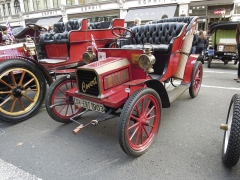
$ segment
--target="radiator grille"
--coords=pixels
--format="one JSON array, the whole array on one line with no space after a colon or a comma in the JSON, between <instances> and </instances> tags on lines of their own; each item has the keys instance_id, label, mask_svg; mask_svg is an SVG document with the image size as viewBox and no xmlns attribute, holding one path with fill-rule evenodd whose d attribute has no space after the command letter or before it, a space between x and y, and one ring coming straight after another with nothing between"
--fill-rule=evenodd
<instances>
[{"instance_id":1,"label":"radiator grille","mask_svg":"<svg viewBox=\"0 0 240 180\"><path fill-rule=\"evenodd\" d=\"M78 87L80 92L83 93L95 96L97 96L99 95L98 82L97 76L94 71L90 71L78 70L77 73L79 87Z\"/></svg>"}]
</instances>

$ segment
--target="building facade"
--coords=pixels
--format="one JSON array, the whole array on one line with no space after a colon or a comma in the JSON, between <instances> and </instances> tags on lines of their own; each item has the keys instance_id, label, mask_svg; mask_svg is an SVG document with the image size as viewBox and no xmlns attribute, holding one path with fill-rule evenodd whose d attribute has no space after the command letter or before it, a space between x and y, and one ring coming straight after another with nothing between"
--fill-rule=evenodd
<instances>
[{"instance_id":1,"label":"building facade","mask_svg":"<svg viewBox=\"0 0 240 180\"><path fill-rule=\"evenodd\" d=\"M70 19L83 18L87 18L89 22L110 21L114 18L124 18L127 25L133 21L134 17L140 17L143 23L153 20L160 19L163 14L167 14L170 17L174 17L182 15L191 16L199 16L199 20L198 29L206 29L209 23L219 21L240 20L240 0L225 0L224 2L219 0L206 1L192 0L194 1L184 0L0 0L0 24L4 25L8 19L12 27L25 26L26 23L36 23L45 26L51 25L59 21L67 21Z\"/></svg>"}]
</instances>

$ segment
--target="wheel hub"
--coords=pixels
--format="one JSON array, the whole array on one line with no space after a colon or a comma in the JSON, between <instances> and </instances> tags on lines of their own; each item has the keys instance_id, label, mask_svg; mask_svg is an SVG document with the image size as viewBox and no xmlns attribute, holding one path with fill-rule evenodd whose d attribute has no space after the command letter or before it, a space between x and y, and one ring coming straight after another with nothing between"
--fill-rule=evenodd
<instances>
[{"instance_id":1,"label":"wheel hub","mask_svg":"<svg viewBox=\"0 0 240 180\"><path fill-rule=\"evenodd\" d=\"M26 94L26 90L25 92L21 86L18 86L14 88L13 91L13 95L17 98L19 98Z\"/></svg>"}]
</instances>

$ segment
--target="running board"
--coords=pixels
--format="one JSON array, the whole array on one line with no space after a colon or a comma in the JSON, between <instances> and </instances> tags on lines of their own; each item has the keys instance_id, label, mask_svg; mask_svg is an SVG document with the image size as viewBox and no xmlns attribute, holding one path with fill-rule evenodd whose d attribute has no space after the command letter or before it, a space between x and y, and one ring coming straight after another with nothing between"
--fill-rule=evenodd
<instances>
[{"instance_id":1,"label":"running board","mask_svg":"<svg viewBox=\"0 0 240 180\"><path fill-rule=\"evenodd\" d=\"M68 60L62 59L42 59L38 61L42 63L47 63L51 64L60 63L67 61Z\"/></svg>"},{"instance_id":2,"label":"running board","mask_svg":"<svg viewBox=\"0 0 240 180\"><path fill-rule=\"evenodd\" d=\"M189 88L189 85L178 85L177 87L170 91L168 91L168 94L170 103L171 103L175 100L183 93Z\"/></svg>"}]
</instances>

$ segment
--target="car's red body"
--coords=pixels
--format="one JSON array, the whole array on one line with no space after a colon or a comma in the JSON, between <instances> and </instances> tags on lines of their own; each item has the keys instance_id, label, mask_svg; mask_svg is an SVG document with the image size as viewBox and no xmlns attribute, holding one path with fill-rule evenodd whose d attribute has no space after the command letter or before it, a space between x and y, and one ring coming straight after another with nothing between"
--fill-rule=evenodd
<instances>
[{"instance_id":1,"label":"car's red body","mask_svg":"<svg viewBox=\"0 0 240 180\"><path fill-rule=\"evenodd\" d=\"M118 42L119 48L110 49L106 48L102 48L98 49L98 61L76 68L75 78L61 78L52 84L46 98L46 108L50 116L55 120L64 123L72 121L76 122L81 125L74 130L75 134L85 126L77 122L74 118L79 117L90 109L103 113L96 119L89 122L95 126L98 122L104 121L109 114L116 115L116 110L121 109L118 131L119 141L123 151L132 156L139 156L147 151L157 133L161 117L161 108L168 108L176 98L188 89L191 97L196 97L201 87L202 75L202 64L197 61L197 55L190 55L194 29L197 21L196 17L182 17L157 21L152 24L132 28L133 37L128 41L122 41ZM171 81L173 89L168 89L164 86ZM179 80L178 86L172 83L175 79ZM62 84L66 84L66 90L61 89ZM82 108L87 108L84 112ZM63 98L60 94L64 94ZM91 57L90 55L85 57Z\"/></svg>"}]
</instances>

